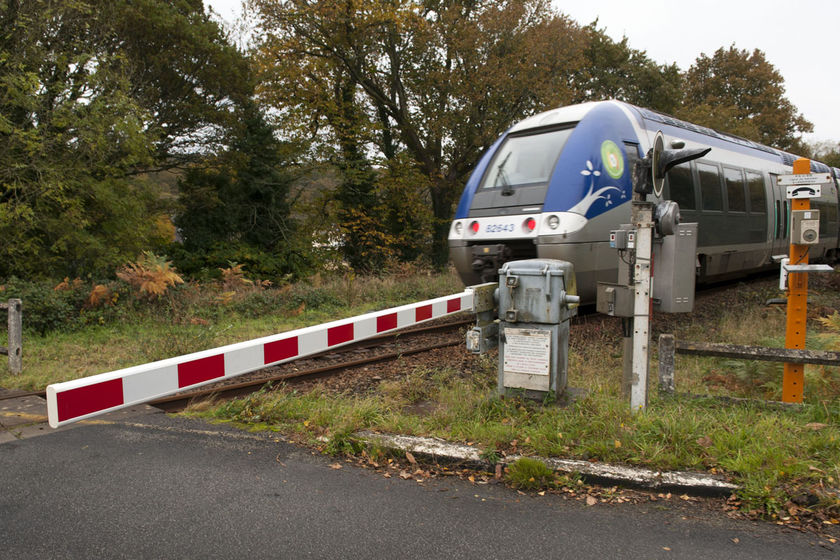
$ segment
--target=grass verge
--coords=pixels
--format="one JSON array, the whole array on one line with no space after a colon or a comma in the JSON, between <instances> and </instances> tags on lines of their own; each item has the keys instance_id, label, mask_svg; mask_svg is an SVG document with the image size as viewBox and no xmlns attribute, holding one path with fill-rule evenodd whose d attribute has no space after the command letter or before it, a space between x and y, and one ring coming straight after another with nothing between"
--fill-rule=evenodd
<instances>
[{"instance_id":1,"label":"grass verge","mask_svg":"<svg viewBox=\"0 0 840 560\"><path fill-rule=\"evenodd\" d=\"M840 409L824 404L781 409L756 403L726 403L715 399L679 398L654 399L644 414L631 414L624 400L604 392L595 392L565 408L512 398L499 398L490 387L496 371L487 370L467 379L455 372L418 371L401 382L392 381L370 395L330 394L320 388L301 393L291 390L264 392L199 413L206 417L238 423L253 429L268 428L296 436L309 444L321 446L325 438L330 443L325 452L356 454L359 450L351 440L353 432L364 430L438 437L477 444L488 454L522 454L547 457L564 457L622 463L669 470L703 470L725 474L744 487L740 496L744 509L773 518L819 512L834 519L840 514L840 502L836 489L840 476ZM536 473L523 467L510 473L511 481L520 488L546 487L548 473ZM437 405L424 408L424 413L412 414L408 395L419 395Z\"/></svg>"}]
</instances>

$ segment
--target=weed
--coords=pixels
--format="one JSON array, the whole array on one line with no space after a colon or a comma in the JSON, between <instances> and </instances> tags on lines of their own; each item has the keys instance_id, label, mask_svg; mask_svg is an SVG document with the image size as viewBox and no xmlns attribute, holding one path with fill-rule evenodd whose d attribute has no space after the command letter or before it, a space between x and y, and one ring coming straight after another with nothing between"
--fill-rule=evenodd
<instances>
[{"instance_id":1,"label":"weed","mask_svg":"<svg viewBox=\"0 0 840 560\"><path fill-rule=\"evenodd\" d=\"M497 449L490 447L483 449L479 456L482 460L487 462L491 465L495 465L499 463L501 459L501 455Z\"/></svg>"},{"instance_id":2,"label":"weed","mask_svg":"<svg viewBox=\"0 0 840 560\"><path fill-rule=\"evenodd\" d=\"M553 487L557 484L557 479L554 471L541 461L526 457L522 457L508 467L506 476L507 481L513 486L525 490L534 490Z\"/></svg>"},{"instance_id":3,"label":"weed","mask_svg":"<svg viewBox=\"0 0 840 560\"><path fill-rule=\"evenodd\" d=\"M234 262L228 262L229 266L226 268L218 268L222 276L222 290L225 292L235 292L245 286L253 286L255 282L245 277L244 266L245 265Z\"/></svg>"},{"instance_id":4,"label":"weed","mask_svg":"<svg viewBox=\"0 0 840 560\"><path fill-rule=\"evenodd\" d=\"M324 448L324 452L330 455L355 455L360 453L364 448L364 443L354 436L354 430L350 428L344 428L337 432L334 432L328 440Z\"/></svg>"}]
</instances>

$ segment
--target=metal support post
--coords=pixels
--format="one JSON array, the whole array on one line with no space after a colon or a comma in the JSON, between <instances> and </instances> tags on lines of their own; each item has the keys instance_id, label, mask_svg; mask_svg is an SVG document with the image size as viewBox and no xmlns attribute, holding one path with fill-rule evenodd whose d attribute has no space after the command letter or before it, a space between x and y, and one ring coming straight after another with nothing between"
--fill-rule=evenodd
<instances>
[{"instance_id":1,"label":"metal support post","mask_svg":"<svg viewBox=\"0 0 840 560\"><path fill-rule=\"evenodd\" d=\"M631 410L636 411L644 410L647 404L647 380L649 365L649 341L651 271L653 232L653 204L646 201L633 200L632 205L632 221L636 231L636 250L634 268L634 306L633 329L633 358L631 396Z\"/></svg>"},{"instance_id":2,"label":"metal support post","mask_svg":"<svg viewBox=\"0 0 840 560\"><path fill-rule=\"evenodd\" d=\"M785 347L789 349L805 349L807 312L808 272L789 273L788 280L787 316L786 327ZM803 402L804 382L804 364L785 362L783 373L783 402L799 403ZM808 265L808 245L790 243L789 262L794 265ZM810 160L803 158L795 160L793 167L793 175L804 175L810 173ZM793 198L791 202L791 211L810 209L810 198Z\"/></svg>"}]
</instances>

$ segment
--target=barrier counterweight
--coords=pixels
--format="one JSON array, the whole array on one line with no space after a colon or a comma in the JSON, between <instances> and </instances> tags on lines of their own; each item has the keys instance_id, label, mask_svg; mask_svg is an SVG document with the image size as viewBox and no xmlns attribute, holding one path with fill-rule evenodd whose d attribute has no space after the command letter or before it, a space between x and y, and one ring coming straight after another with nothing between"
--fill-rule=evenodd
<instances>
[{"instance_id":1,"label":"barrier counterweight","mask_svg":"<svg viewBox=\"0 0 840 560\"><path fill-rule=\"evenodd\" d=\"M279 334L75 380L49 385L46 390L49 425L53 428L211 383L335 348L384 333L460 312L473 310L473 291L469 288L461 293Z\"/></svg>"}]
</instances>

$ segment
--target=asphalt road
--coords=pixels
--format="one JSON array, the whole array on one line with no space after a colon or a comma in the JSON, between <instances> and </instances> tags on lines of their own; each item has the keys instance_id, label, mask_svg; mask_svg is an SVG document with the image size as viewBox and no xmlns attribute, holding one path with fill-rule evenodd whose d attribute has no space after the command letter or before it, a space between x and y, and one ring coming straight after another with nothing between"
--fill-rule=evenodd
<instances>
[{"instance_id":1,"label":"asphalt road","mask_svg":"<svg viewBox=\"0 0 840 560\"><path fill-rule=\"evenodd\" d=\"M837 558L837 552L821 547L817 536L787 531L770 524L734 521L704 509L660 502L642 505L590 506L558 496L523 496L501 486L477 485L452 477L419 484L348 465L333 470L334 460L269 437L159 414L149 414L112 423L92 424L0 444L0 555L9 559L48 558L406 558L567 558L571 559L638 558L758 559Z\"/></svg>"}]
</instances>

